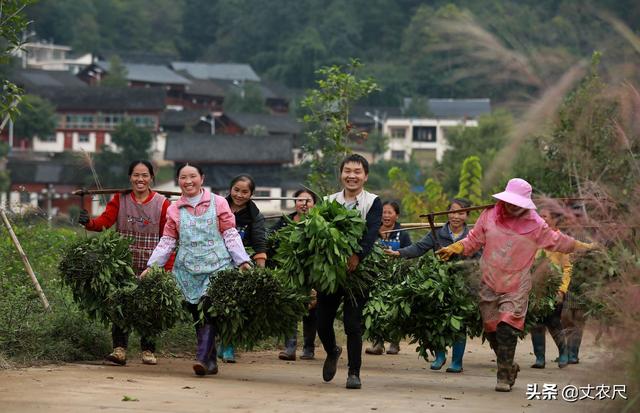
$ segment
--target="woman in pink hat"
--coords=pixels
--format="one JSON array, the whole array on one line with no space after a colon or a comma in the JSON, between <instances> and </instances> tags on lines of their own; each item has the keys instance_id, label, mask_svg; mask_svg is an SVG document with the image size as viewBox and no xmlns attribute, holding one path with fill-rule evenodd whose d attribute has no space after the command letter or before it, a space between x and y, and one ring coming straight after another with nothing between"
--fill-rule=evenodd
<instances>
[{"instance_id":1,"label":"woman in pink hat","mask_svg":"<svg viewBox=\"0 0 640 413\"><path fill-rule=\"evenodd\" d=\"M481 260L482 278L479 292L480 300L479 305L486 335L496 355L498 369L496 391L509 392L515 381L519 367L513 360L518 337L524 327L531 281L530 269L538 249L568 253L581 249L591 249L594 245L581 242L550 228L536 212L536 207L531 198L532 186L523 179L515 178L508 182L505 191L492 196L498 200L495 206L484 211L466 238L437 251L438 256L445 260L455 254L472 255L483 247L483 254Z\"/></svg>"}]
</instances>

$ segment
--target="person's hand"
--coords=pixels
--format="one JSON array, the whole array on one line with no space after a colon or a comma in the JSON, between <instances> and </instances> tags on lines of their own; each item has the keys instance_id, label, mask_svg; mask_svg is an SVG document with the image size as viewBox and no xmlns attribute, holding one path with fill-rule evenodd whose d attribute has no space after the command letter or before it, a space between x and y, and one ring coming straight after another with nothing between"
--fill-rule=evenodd
<instances>
[{"instance_id":1,"label":"person's hand","mask_svg":"<svg viewBox=\"0 0 640 413\"><path fill-rule=\"evenodd\" d=\"M261 268L265 268L266 264L266 260L261 258L257 258L256 260L255 258L255 263L257 267Z\"/></svg>"},{"instance_id":2,"label":"person's hand","mask_svg":"<svg viewBox=\"0 0 640 413\"><path fill-rule=\"evenodd\" d=\"M85 225L89 223L90 219L90 217L88 212L86 209L82 209L79 214L78 219L78 223L82 225Z\"/></svg>"},{"instance_id":3,"label":"person's hand","mask_svg":"<svg viewBox=\"0 0 640 413\"><path fill-rule=\"evenodd\" d=\"M601 249L601 248L600 244L593 242L595 243L587 243L577 240L575 242L574 249L577 251L589 251L597 249Z\"/></svg>"},{"instance_id":4,"label":"person's hand","mask_svg":"<svg viewBox=\"0 0 640 413\"><path fill-rule=\"evenodd\" d=\"M139 275L139 279L143 279L147 274L150 270L151 268L149 267L147 268Z\"/></svg>"},{"instance_id":5,"label":"person's hand","mask_svg":"<svg viewBox=\"0 0 640 413\"><path fill-rule=\"evenodd\" d=\"M249 263L247 261L239 266L240 271L246 271L250 269L251 267Z\"/></svg>"},{"instance_id":6,"label":"person's hand","mask_svg":"<svg viewBox=\"0 0 640 413\"><path fill-rule=\"evenodd\" d=\"M399 257L400 255L400 253L391 249L384 249L383 251L386 255L395 257Z\"/></svg>"},{"instance_id":7,"label":"person's hand","mask_svg":"<svg viewBox=\"0 0 640 413\"><path fill-rule=\"evenodd\" d=\"M355 254L354 254L348 259L347 264L347 268L348 272L352 272L356 269L360 262L360 258Z\"/></svg>"},{"instance_id":8,"label":"person's hand","mask_svg":"<svg viewBox=\"0 0 640 413\"><path fill-rule=\"evenodd\" d=\"M461 242L457 242L446 247L440 249L436 251L436 255L443 261L448 261L453 255L460 254L464 251L464 247Z\"/></svg>"},{"instance_id":9,"label":"person's hand","mask_svg":"<svg viewBox=\"0 0 640 413\"><path fill-rule=\"evenodd\" d=\"M310 304L309 302L308 308L309 310L314 309L317 305L317 293L315 289L311 289L310 295L311 299Z\"/></svg>"},{"instance_id":10,"label":"person's hand","mask_svg":"<svg viewBox=\"0 0 640 413\"><path fill-rule=\"evenodd\" d=\"M560 304L564 301L565 293L561 291L558 291L555 298L556 304Z\"/></svg>"}]
</instances>

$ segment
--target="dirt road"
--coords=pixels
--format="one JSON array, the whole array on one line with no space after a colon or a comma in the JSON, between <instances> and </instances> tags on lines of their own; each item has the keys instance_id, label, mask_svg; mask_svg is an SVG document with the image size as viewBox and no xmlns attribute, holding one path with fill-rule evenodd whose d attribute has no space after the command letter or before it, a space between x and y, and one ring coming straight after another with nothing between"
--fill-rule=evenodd
<instances>
[{"instance_id":1,"label":"dirt road","mask_svg":"<svg viewBox=\"0 0 640 413\"><path fill-rule=\"evenodd\" d=\"M584 411L603 407L611 401L584 400L573 403L564 402L559 394L557 400L526 400L527 383L556 383L561 390L567 384L584 385L588 383L596 384L597 376L588 377L602 367L597 361L603 351L593 345L593 335L587 335L580 363L561 370L551 361L544 370L529 369L532 359L530 341L520 341L516 358L522 369L512 393L496 393L493 389L495 382L495 364L489 347L474 339L468 343L462 375L430 370L405 343L399 355L365 356L362 374L363 388L359 391L345 389L346 359L342 357L336 378L330 383L322 383L321 370L324 353L318 352L316 361L283 362L277 359L277 352L244 352L236 365L222 365L218 376L196 377L191 372L191 360L160 358L158 366L144 366L134 357L126 367L114 367L91 363L66 364L16 370L0 370L0 412L92 412L96 411L203 412L226 411L249 412L424 412L544 412L548 413ZM555 351L548 345L548 359L555 358ZM125 395L137 401L122 401ZM553 344L548 336L547 343Z\"/></svg>"}]
</instances>

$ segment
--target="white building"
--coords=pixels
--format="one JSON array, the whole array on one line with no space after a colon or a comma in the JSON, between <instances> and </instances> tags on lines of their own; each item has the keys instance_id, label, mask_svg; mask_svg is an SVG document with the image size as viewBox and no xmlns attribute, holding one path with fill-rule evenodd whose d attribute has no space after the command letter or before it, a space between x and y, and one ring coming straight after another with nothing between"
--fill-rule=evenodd
<instances>
[{"instance_id":1,"label":"white building","mask_svg":"<svg viewBox=\"0 0 640 413\"><path fill-rule=\"evenodd\" d=\"M422 118L400 117L387 117L383 123L383 133L389 137L388 149L382 158L408 161L413 158L420 164L431 164L437 161L441 161L444 154L448 147L446 136L446 129L459 126L472 127L478 126L477 119L480 115L490 113L490 99L429 99L429 109L432 116Z\"/></svg>"}]
</instances>

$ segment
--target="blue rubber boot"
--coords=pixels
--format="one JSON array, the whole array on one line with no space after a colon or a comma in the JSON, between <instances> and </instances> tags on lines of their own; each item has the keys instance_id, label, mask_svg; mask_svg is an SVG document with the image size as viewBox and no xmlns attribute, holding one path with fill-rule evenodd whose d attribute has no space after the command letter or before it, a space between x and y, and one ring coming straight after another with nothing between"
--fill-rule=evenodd
<instances>
[{"instance_id":1,"label":"blue rubber boot","mask_svg":"<svg viewBox=\"0 0 640 413\"><path fill-rule=\"evenodd\" d=\"M538 327L534 327L531 332L531 337L533 348L534 354L536 358L535 363L530 368L544 369L546 364L545 355L546 344L545 341L545 330Z\"/></svg>"},{"instance_id":2,"label":"blue rubber boot","mask_svg":"<svg viewBox=\"0 0 640 413\"><path fill-rule=\"evenodd\" d=\"M452 347L452 361L449 368L446 369L446 372L453 373L459 373L463 371L462 362L465 350L466 344L466 337L465 339L455 342Z\"/></svg>"},{"instance_id":3,"label":"blue rubber boot","mask_svg":"<svg viewBox=\"0 0 640 413\"><path fill-rule=\"evenodd\" d=\"M217 344L216 348L217 358L221 359L222 361L223 357L223 348L222 344Z\"/></svg>"},{"instance_id":4,"label":"blue rubber boot","mask_svg":"<svg viewBox=\"0 0 640 413\"><path fill-rule=\"evenodd\" d=\"M235 357L234 347L230 345L226 345L228 346L223 346L223 357L222 355L223 362L228 363L234 363L236 362Z\"/></svg>"},{"instance_id":5,"label":"blue rubber boot","mask_svg":"<svg viewBox=\"0 0 640 413\"><path fill-rule=\"evenodd\" d=\"M434 361L432 363L430 367L431 370L440 370L446 362L446 350L441 350L443 351L436 351L435 353L436 357Z\"/></svg>"}]
</instances>

